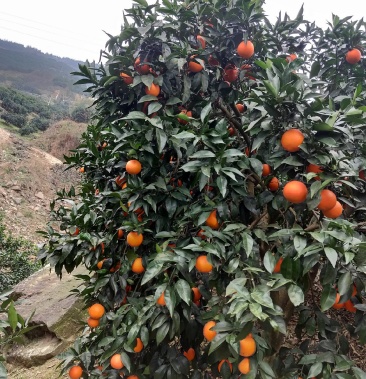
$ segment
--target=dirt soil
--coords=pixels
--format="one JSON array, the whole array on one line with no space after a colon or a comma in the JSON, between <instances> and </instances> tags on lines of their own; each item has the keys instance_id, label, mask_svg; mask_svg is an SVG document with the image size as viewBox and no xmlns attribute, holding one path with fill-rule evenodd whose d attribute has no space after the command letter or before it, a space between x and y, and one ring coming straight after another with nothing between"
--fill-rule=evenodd
<instances>
[{"instance_id":1,"label":"dirt soil","mask_svg":"<svg viewBox=\"0 0 366 379\"><path fill-rule=\"evenodd\" d=\"M4 222L8 229L13 235L23 237L36 243L43 242L37 231L44 229L49 218L49 202L56 196L56 191L70 186L77 183L81 175L75 170L64 171L66 167L61 160L35 147L29 142L17 135L0 128L0 212L4 214Z\"/></svg>"}]
</instances>

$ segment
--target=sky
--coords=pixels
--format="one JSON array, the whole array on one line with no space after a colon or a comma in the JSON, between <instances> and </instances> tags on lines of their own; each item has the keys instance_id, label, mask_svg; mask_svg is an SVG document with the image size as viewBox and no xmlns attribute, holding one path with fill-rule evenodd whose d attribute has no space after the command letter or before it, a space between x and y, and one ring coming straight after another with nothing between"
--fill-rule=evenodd
<instances>
[{"instance_id":1,"label":"sky","mask_svg":"<svg viewBox=\"0 0 366 379\"><path fill-rule=\"evenodd\" d=\"M121 29L123 10L131 6L133 0L106 0L99 2L76 0L64 0L60 2L56 2L41 0L12 0L8 1L1 1L0 14L0 38L38 49L42 52L83 61L98 61L100 54L109 38L106 33L113 35L118 35ZM366 7L362 0L290 0L267 0L264 9L271 22L275 21L280 11L288 13L290 17L296 17L299 9L304 3L304 16L310 21L316 21L317 25L325 27L327 21L331 20L332 13L339 15L340 17L351 16L356 20L366 16Z\"/></svg>"}]
</instances>

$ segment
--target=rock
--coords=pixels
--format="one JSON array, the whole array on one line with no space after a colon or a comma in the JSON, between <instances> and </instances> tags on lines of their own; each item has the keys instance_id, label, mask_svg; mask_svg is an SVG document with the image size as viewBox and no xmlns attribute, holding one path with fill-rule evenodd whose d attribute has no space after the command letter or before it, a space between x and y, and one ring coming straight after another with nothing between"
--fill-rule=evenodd
<instances>
[{"instance_id":1,"label":"rock","mask_svg":"<svg viewBox=\"0 0 366 379\"><path fill-rule=\"evenodd\" d=\"M0 187L0 195L3 195L1 196L6 197L7 195L7 193L3 187Z\"/></svg>"},{"instance_id":2,"label":"rock","mask_svg":"<svg viewBox=\"0 0 366 379\"><path fill-rule=\"evenodd\" d=\"M42 200L44 199L44 194L43 193L39 191L39 192L36 193L35 196L36 197Z\"/></svg>"},{"instance_id":3,"label":"rock","mask_svg":"<svg viewBox=\"0 0 366 379\"><path fill-rule=\"evenodd\" d=\"M19 185L15 185L10 188L14 191L19 192L21 191L21 187Z\"/></svg>"},{"instance_id":4,"label":"rock","mask_svg":"<svg viewBox=\"0 0 366 379\"><path fill-rule=\"evenodd\" d=\"M72 275L81 274L87 274L85 267L79 267L71 274L64 273L61 280L55 275L54 271L50 272L49 265L42 269L15 286L12 294L17 312L24 318L28 318L34 310L34 314L31 320L31 325L39 326L26 335L26 340L24 345L15 345L8 351L6 361L12 364L16 363L25 367L30 367L43 364L47 360L57 355L73 342L80 329L80 322L86 320L86 310L84 310L82 301L74 295L71 295L71 289L78 287L81 283Z\"/></svg>"},{"instance_id":5,"label":"rock","mask_svg":"<svg viewBox=\"0 0 366 379\"><path fill-rule=\"evenodd\" d=\"M20 205L22 201L22 198L16 197L14 197L12 198L15 204Z\"/></svg>"}]
</instances>

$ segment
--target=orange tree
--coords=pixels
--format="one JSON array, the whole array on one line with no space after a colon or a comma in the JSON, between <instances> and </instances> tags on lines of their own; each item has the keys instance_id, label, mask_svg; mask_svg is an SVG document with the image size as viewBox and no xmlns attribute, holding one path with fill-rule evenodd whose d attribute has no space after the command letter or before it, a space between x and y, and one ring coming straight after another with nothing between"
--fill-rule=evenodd
<instances>
[{"instance_id":1,"label":"orange tree","mask_svg":"<svg viewBox=\"0 0 366 379\"><path fill-rule=\"evenodd\" d=\"M50 263L58 275L84 264L89 274L79 276L84 285L74 291L84 298L90 316L81 337L62 356L64 370L73 378L196 378L231 377L260 378L364 378L366 374L349 358L350 340L365 343L366 329L363 300L366 254L364 231L365 149L365 65L360 56L365 42L364 23L334 17L325 31L303 19L302 8L294 20L285 15L272 25L263 13L262 0L165 0L149 6L145 0L137 0L125 14L120 35L110 36L103 53L107 63L96 68L80 66L78 83L88 84L96 111L79 147L66 160L70 168L79 168L84 177L80 188L60 191L51 206L52 221L59 225L44 232L47 241L40 253L41 260Z\"/></svg>"}]
</instances>

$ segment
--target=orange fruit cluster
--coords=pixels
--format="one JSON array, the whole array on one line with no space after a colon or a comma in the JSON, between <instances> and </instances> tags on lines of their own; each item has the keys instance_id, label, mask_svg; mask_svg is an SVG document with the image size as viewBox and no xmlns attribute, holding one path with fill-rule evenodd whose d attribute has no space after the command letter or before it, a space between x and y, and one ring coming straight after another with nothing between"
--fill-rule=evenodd
<instances>
[{"instance_id":1,"label":"orange fruit cluster","mask_svg":"<svg viewBox=\"0 0 366 379\"><path fill-rule=\"evenodd\" d=\"M89 316L90 316L87 321L88 324L90 328L94 328L98 326L99 326L99 322L100 318L102 318L105 312L105 310L104 306L98 303L94 304L88 309Z\"/></svg>"}]
</instances>

